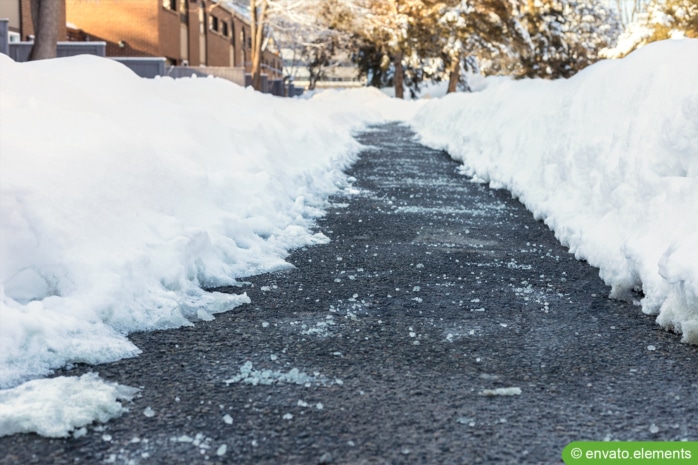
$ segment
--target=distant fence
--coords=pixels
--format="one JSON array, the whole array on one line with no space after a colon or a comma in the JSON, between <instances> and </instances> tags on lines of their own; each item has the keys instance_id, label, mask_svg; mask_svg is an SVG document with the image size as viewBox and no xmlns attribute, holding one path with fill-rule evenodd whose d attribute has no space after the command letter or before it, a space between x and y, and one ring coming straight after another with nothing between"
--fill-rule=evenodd
<instances>
[{"instance_id":1,"label":"distant fence","mask_svg":"<svg viewBox=\"0 0 698 465\"><path fill-rule=\"evenodd\" d=\"M0 53L4 54L9 55L9 20L5 19L0 19Z\"/></svg>"},{"instance_id":2,"label":"distant fence","mask_svg":"<svg viewBox=\"0 0 698 465\"><path fill-rule=\"evenodd\" d=\"M166 61L165 58L157 57L109 57L126 66L139 76L145 78L153 78L165 75L165 65Z\"/></svg>"},{"instance_id":3,"label":"distant fence","mask_svg":"<svg viewBox=\"0 0 698 465\"><path fill-rule=\"evenodd\" d=\"M244 68L228 67L211 67L209 66L195 67L172 66L174 67L168 67L165 71L165 75L175 78L179 78L196 76L200 77L213 76L228 80L242 86L245 86L245 72Z\"/></svg>"},{"instance_id":4,"label":"distant fence","mask_svg":"<svg viewBox=\"0 0 698 465\"><path fill-rule=\"evenodd\" d=\"M106 54L106 42L58 42L56 53L57 58L67 57L86 54L104 57ZM34 42L9 42L8 47L8 54L15 62L24 62L28 61Z\"/></svg>"}]
</instances>

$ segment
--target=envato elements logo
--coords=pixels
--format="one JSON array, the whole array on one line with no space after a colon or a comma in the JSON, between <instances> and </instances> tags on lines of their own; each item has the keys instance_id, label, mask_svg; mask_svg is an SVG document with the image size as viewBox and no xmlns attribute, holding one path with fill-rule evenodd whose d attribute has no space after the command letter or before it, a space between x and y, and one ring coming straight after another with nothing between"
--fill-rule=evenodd
<instances>
[{"instance_id":1,"label":"envato elements logo","mask_svg":"<svg viewBox=\"0 0 698 465\"><path fill-rule=\"evenodd\" d=\"M563 449L562 458L566 465L606 464L620 462L632 461L639 464L646 465L685 464L685 465L698 463L698 442L573 442Z\"/></svg>"}]
</instances>

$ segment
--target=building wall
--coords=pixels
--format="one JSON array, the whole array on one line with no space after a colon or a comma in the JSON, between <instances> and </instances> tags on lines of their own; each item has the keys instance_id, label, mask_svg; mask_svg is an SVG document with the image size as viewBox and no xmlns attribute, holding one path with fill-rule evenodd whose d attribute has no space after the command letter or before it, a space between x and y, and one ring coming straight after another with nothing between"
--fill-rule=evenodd
<instances>
[{"instance_id":1,"label":"building wall","mask_svg":"<svg viewBox=\"0 0 698 465\"><path fill-rule=\"evenodd\" d=\"M202 64L202 58L200 55L200 40L202 40L200 29L200 6L199 2L190 1L187 21L188 29L188 58L187 60L190 66L198 66Z\"/></svg>"},{"instance_id":2,"label":"building wall","mask_svg":"<svg viewBox=\"0 0 698 465\"><path fill-rule=\"evenodd\" d=\"M248 73L251 69L251 27L239 13L223 7L214 0L66 0L67 6L67 20L83 32L83 39L107 41L107 56L165 56L170 64L183 65L185 61L191 66L244 67ZM264 52L262 57L263 71L272 79L281 78L281 58L270 52ZM17 0L26 3L30 0Z\"/></svg>"},{"instance_id":3,"label":"building wall","mask_svg":"<svg viewBox=\"0 0 698 465\"><path fill-rule=\"evenodd\" d=\"M35 32L33 26L31 14L31 0L20 0L20 25L21 41L28 41L30 36L34 36Z\"/></svg>"},{"instance_id":4,"label":"building wall","mask_svg":"<svg viewBox=\"0 0 698 465\"><path fill-rule=\"evenodd\" d=\"M268 75L270 80L283 78L282 61L281 57L278 55L269 51L264 51L262 54L262 63L263 65L262 72Z\"/></svg>"},{"instance_id":5,"label":"building wall","mask_svg":"<svg viewBox=\"0 0 698 465\"><path fill-rule=\"evenodd\" d=\"M249 70L245 63L251 60L249 48L247 45L251 37L250 26L242 21L241 19L236 16L233 18L234 40L234 58L235 60L233 66L240 67L245 67L248 72Z\"/></svg>"},{"instance_id":6,"label":"building wall","mask_svg":"<svg viewBox=\"0 0 698 465\"><path fill-rule=\"evenodd\" d=\"M30 37L35 35L31 14L31 0L0 0L0 18L7 18L9 21L9 30L20 34L20 41L30 41ZM67 40L66 18L66 12L65 5L62 4L58 27L58 40L63 41Z\"/></svg>"},{"instance_id":7,"label":"building wall","mask_svg":"<svg viewBox=\"0 0 698 465\"><path fill-rule=\"evenodd\" d=\"M0 0L0 18L4 18L8 19L9 30L15 32L20 32L20 25L21 21L20 10L20 1L12 1Z\"/></svg>"},{"instance_id":8,"label":"building wall","mask_svg":"<svg viewBox=\"0 0 698 465\"><path fill-rule=\"evenodd\" d=\"M207 22L207 66L223 66L228 67L234 65L230 61L232 44L231 29L232 17L228 10L215 6L209 10Z\"/></svg>"},{"instance_id":9,"label":"building wall","mask_svg":"<svg viewBox=\"0 0 698 465\"><path fill-rule=\"evenodd\" d=\"M158 41L159 51L158 55L163 56L168 60L168 64L180 64L184 58L181 48L181 33L180 31L181 17L180 9L172 10L161 5L158 5L158 34L159 32ZM180 6L183 4L179 1L175 3Z\"/></svg>"},{"instance_id":10,"label":"building wall","mask_svg":"<svg viewBox=\"0 0 698 465\"><path fill-rule=\"evenodd\" d=\"M162 56L159 44L160 12L164 8L161 0L66 0L67 20L85 33L89 40L102 40L107 42L107 56ZM177 28L177 38L179 33Z\"/></svg>"}]
</instances>

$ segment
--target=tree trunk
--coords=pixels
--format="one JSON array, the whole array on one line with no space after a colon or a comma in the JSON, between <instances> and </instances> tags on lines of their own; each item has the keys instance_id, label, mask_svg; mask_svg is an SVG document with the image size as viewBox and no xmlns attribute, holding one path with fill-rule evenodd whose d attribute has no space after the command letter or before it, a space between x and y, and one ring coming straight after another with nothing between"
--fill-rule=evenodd
<instances>
[{"instance_id":1,"label":"tree trunk","mask_svg":"<svg viewBox=\"0 0 698 465\"><path fill-rule=\"evenodd\" d=\"M404 99L404 73L402 63L402 51L395 52L394 63L394 79L395 97L400 99Z\"/></svg>"},{"instance_id":2,"label":"tree trunk","mask_svg":"<svg viewBox=\"0 0 698 465\"><path fill-rule=\"evenodd\" d=\"M251 53L251 65L252 85L254 89L260 91L262 79L261 78L261 61L263 38L265 17L268 4L266 0L261 0L261 5L258 12L257 4L257 0L250 0L250 19L252 48Z\"/></svg>"},{"instance_id":3,"label":"tree trunk","mask_svg":"<svg viewBox=\"0 0 698 465\"><path fill-rule=\"evenodd\" d=\"M32 20L35 33L34 44L28 60L34 60L55 58L57 45L59 24L61 13L61 0L31 0L31 6Z\"/></svg>"},{"instance_id":4,"label":"tree trunk","mask_svg":"<svg viewBox=\"0 0 698 465\"><path fill-rule=\"evenodd\" d=\"M458 84L460 79L460 55L459 55L452 60L449 66L449 81L448 86L447 93L452 93L457 91Z\"/></svg>"}]
</instances>

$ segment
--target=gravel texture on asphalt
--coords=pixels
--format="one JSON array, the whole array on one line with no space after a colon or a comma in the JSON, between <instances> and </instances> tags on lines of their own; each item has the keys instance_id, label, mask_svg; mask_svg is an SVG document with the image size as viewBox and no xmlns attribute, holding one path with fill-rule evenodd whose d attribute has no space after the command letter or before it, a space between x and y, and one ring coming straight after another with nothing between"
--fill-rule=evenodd
<instances>
[{"instance_id":1,"label":"gravel texture on asphalt","mask_svg":"<svg viewBox=\"0 0 698 465\"><path fill-rule=\"evenodd\" d=\"M0 464L178 464L384 464L558 464L563 446L574 440L694 440L698 438L698 348L681 344L633 305L607 299L609 289L599 280L597 270L571 256L542 222L537 221L507 192L470 182L446 154L419 145L408 128L393 124L369 128L357 138L368 146L349 173L356 178L353 189L334 197L325 217L318 221L318 229L332 239L329 244L293 251L289 258L294 270L257 276L233 292L247 291L253 302L189 328L134 334L131 339L145 352L139 357L101 366L80 366L59 375L96 371L105 379L143 389L130 405L130 412L103 425L91 425L80 438L48 439L29 434L0 438Z\"/></svg>"}]
</instances>

